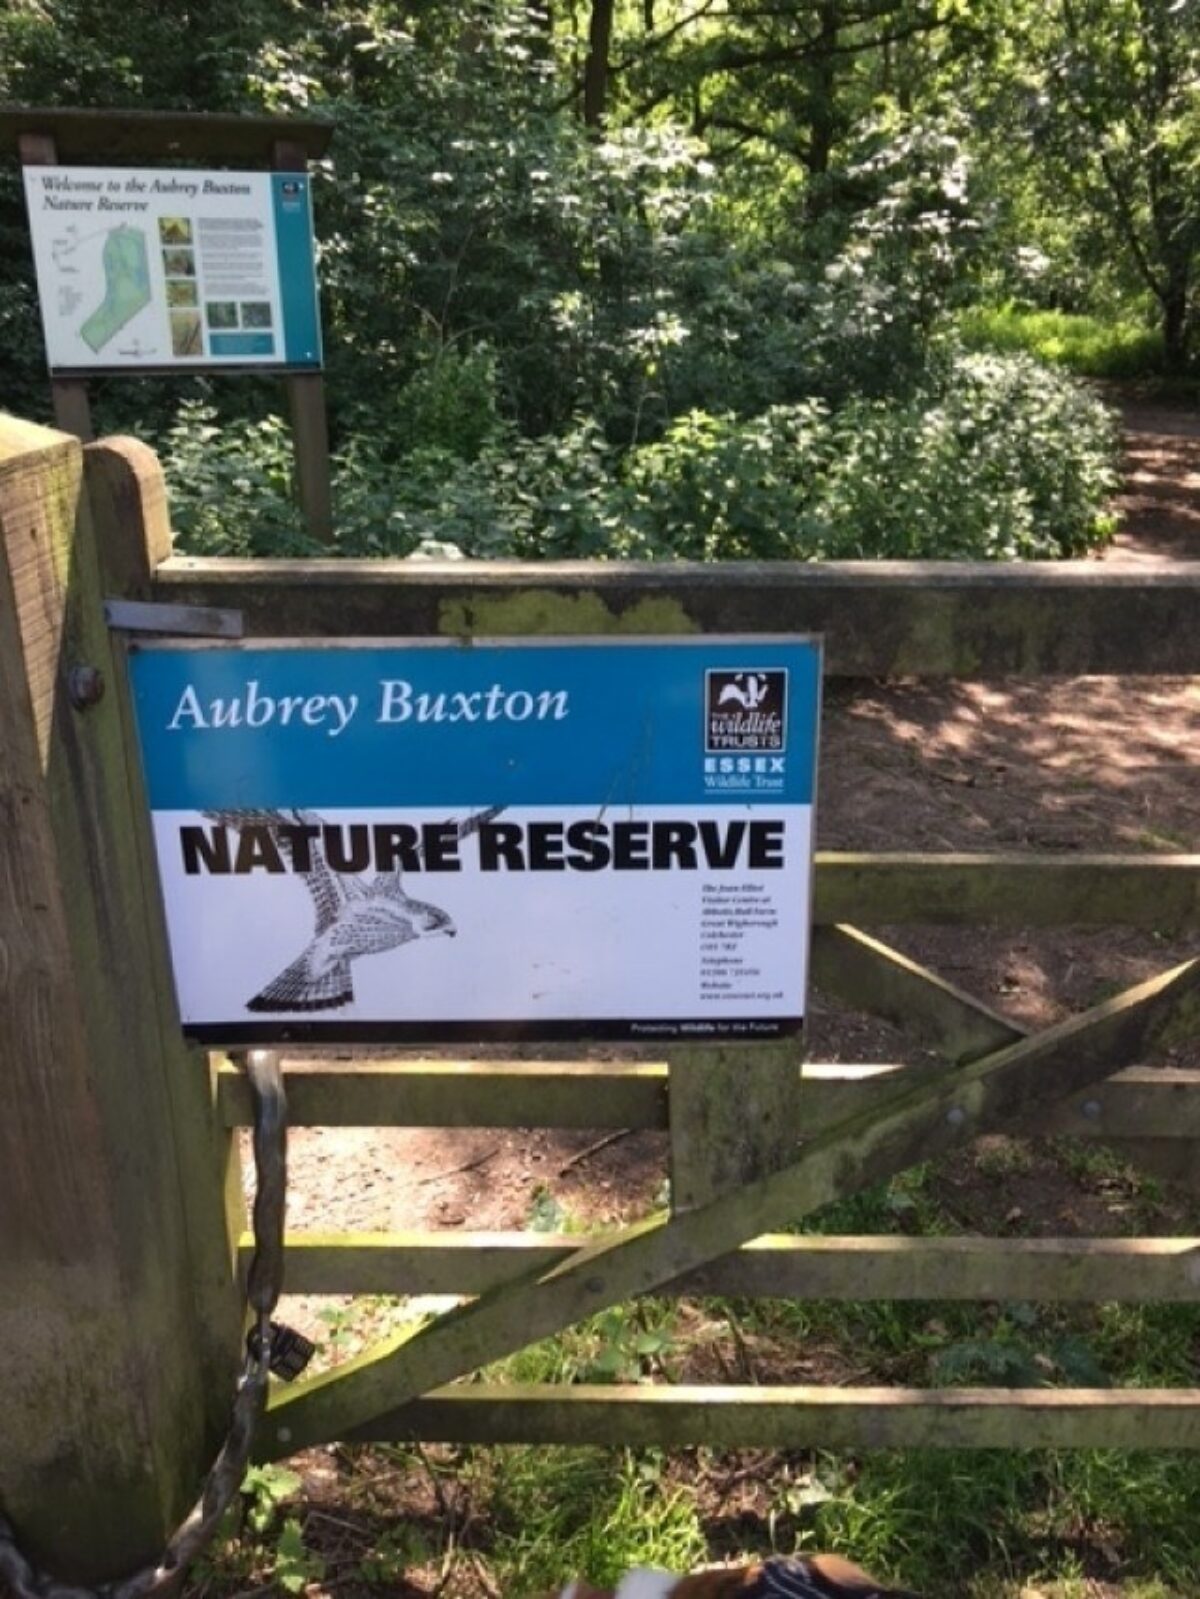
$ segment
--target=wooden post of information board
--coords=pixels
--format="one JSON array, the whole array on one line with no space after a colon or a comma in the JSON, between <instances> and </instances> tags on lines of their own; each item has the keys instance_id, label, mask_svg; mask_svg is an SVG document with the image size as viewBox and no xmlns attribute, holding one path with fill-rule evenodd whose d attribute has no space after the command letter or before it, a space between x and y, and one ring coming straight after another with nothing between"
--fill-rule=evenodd
<instances>
[{"instance_id":1,"label":"wooden post of information board","mask_svg":"<svg viewBox=\"0 0 1200 1599\"><path fill-rule=\"evenodd\" d=\"M94 436L89 401L85 380L77 378L51 378L51 392L55 420L59 429L88 443ZM51 134L21 133L18 139L19 157L23 166L41 165L50 166L57 164L58 158L56 141Z\"/></svg>"},{"instance_id":2,"label":"wooden post of information board","mask_svg":"<svg viewBox=\"0 0 1200 1599\"><path fill-rule=\"evenodd\" d=\"M25 1555L63 1580L90 1583L128 1575L154 1557L195 1495L229 1418L240 1345L240 1315L224 1219L211 1175L200 1194L199 1150L215 1138L198 1084L177 1081L198 1064L185 1050L167 983L146 869L144 804L133 781L116 657L104 620L96 527L83 487L83 447L67 435L0 416L0 926L0 1057L4 1064L4 1107L0 1122L0 1343L4 1364L0 1505Z\"/></svg>"},{"instance_id":3,"label":"wooden post of information board","mask_svg":"<svg viewBox=\"0 0 1200 1599\"><path fill-rule=\"evenodd\" d=\"M333 536L333 520L328 435L323 374L315 373L288 374L284 379L290 413L299 502L309 536L320 543L331 543ZM273 145L272 166L275 171L307 171L307 155L303 145L282 139Z\"/></svg>"}]
</instances>

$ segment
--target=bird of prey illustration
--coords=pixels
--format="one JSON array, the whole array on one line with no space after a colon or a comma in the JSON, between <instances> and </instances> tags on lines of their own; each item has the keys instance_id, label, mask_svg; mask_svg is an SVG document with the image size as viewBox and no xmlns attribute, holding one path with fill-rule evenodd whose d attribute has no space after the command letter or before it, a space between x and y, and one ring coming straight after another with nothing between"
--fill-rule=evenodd
<instances>
[{"instance_id":1,"label":"bird of prey illustration","mask_svg":"<svg viewBox=\"0 0 1200 1599\"><path fill-rule=\"evenodd\" d=\"M313 901L315 924L312 938L300 955L246 1003L247 1010L263 1013L310 1012L343 1008L355 1000L351 963L362 956L379 954L438 933L453 937L457 932L451 917L439 907L410 897L403 887L401 870L376 873L372 879L337 874L327 865L320 833L308 844L305 870L298 871ZM295 862L288 828L324 828L324 818L312 812L299 810L215 810L203 812L208 819L238 831L250 826L267 829L276 847ZM453 824L459 841L494 818L504 807L492 807Z\"/></svg>"}]
</instances>

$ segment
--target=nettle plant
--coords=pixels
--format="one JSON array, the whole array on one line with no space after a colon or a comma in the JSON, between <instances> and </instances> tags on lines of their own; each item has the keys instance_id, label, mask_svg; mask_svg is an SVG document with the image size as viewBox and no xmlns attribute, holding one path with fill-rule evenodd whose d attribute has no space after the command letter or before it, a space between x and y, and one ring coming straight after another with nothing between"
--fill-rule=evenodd
<instances>
[{"instance_id":1,"label":"nettle plant","mask_svg":"<svg viewBox=\"0 0 1200 1599\"><path fill-rule=\"evenodd\" d=\"M481 558L770 559L953 558L999 560L1076 556L1112 535L1107 506L1116 483L1114 422L1104 406L1071 380L1025 357L947 352L927 383L906 399L853 398L836 409L817 398L748 416L695 410L673 420L656 441L621 451L592 419L561 433L528 440L506 424L468 461L445 449L424 448L398 465L368 439L352 437L335 460L339 550L346 554L408 556L425 552ZM197 406L184 413L166 442L173 517L183 547L201 553L312 553L296 523L290 495L291 456L281 425L266 421L220 428L211 410Z\"/></svg>"}]
</instances>

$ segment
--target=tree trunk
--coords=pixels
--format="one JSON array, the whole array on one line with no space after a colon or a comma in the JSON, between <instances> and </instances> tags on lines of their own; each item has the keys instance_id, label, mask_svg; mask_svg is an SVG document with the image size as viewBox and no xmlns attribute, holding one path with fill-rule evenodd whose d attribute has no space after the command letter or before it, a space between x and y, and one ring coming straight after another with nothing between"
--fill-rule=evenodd
<instances>
[{"instance_id":1,"label":"tree trunk","mask_svg":"<svg viewBox=\"0 0 1200 1599\"><path fill-rule=\"evenodd\" d=\"M613 24L614 0L592 0L589 33L589 48L584 75L584 96L583 119L588 127L601 127L606 116L609 72L609 51Z\"/></svg>"},{"instance_id":2,"label":"tree trunk","mask_svg":"<svg viewBox=\"0 0 1200 1599\"><path fill-rule=\"evenodd\" d=\"M1164 365L1167 372L1173 375L1185 373L1188 365L1190 334L1189 302L1187 272L1173 272L1161 298L1164 347Z\"/></svg>"},{"instance_id":3,"label":"tree trunk","mask_svg":"<svg viewBox=\"0 0 1200 1599\"><path fill-rule=\"evenodd\" d=\"M810 177L821 177L828 171L837 133L836 97L837 93L837 55L840 19L838 0L822 0L819 10L819 32L812 45L812 65L810 69L809 143L806 164Z\"/></svg>"}]
</instances>

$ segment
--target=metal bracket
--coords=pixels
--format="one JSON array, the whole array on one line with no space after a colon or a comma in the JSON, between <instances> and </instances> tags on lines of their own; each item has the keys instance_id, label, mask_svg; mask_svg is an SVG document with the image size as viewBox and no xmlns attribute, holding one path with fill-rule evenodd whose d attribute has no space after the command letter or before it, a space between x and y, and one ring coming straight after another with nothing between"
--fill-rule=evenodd
<instances>
[{"instance_id":1,"label":"metal bracket","mask_svg":"<svg viewBox=\"0 0 1200 1599\"><path fill-rule=\"evenodd\" d=\"M244 636L244 621L242 612L237 610L107 598L104 602L105 621L110 629L126 632L240 639Z\"/></svg>"}]
</instances>

